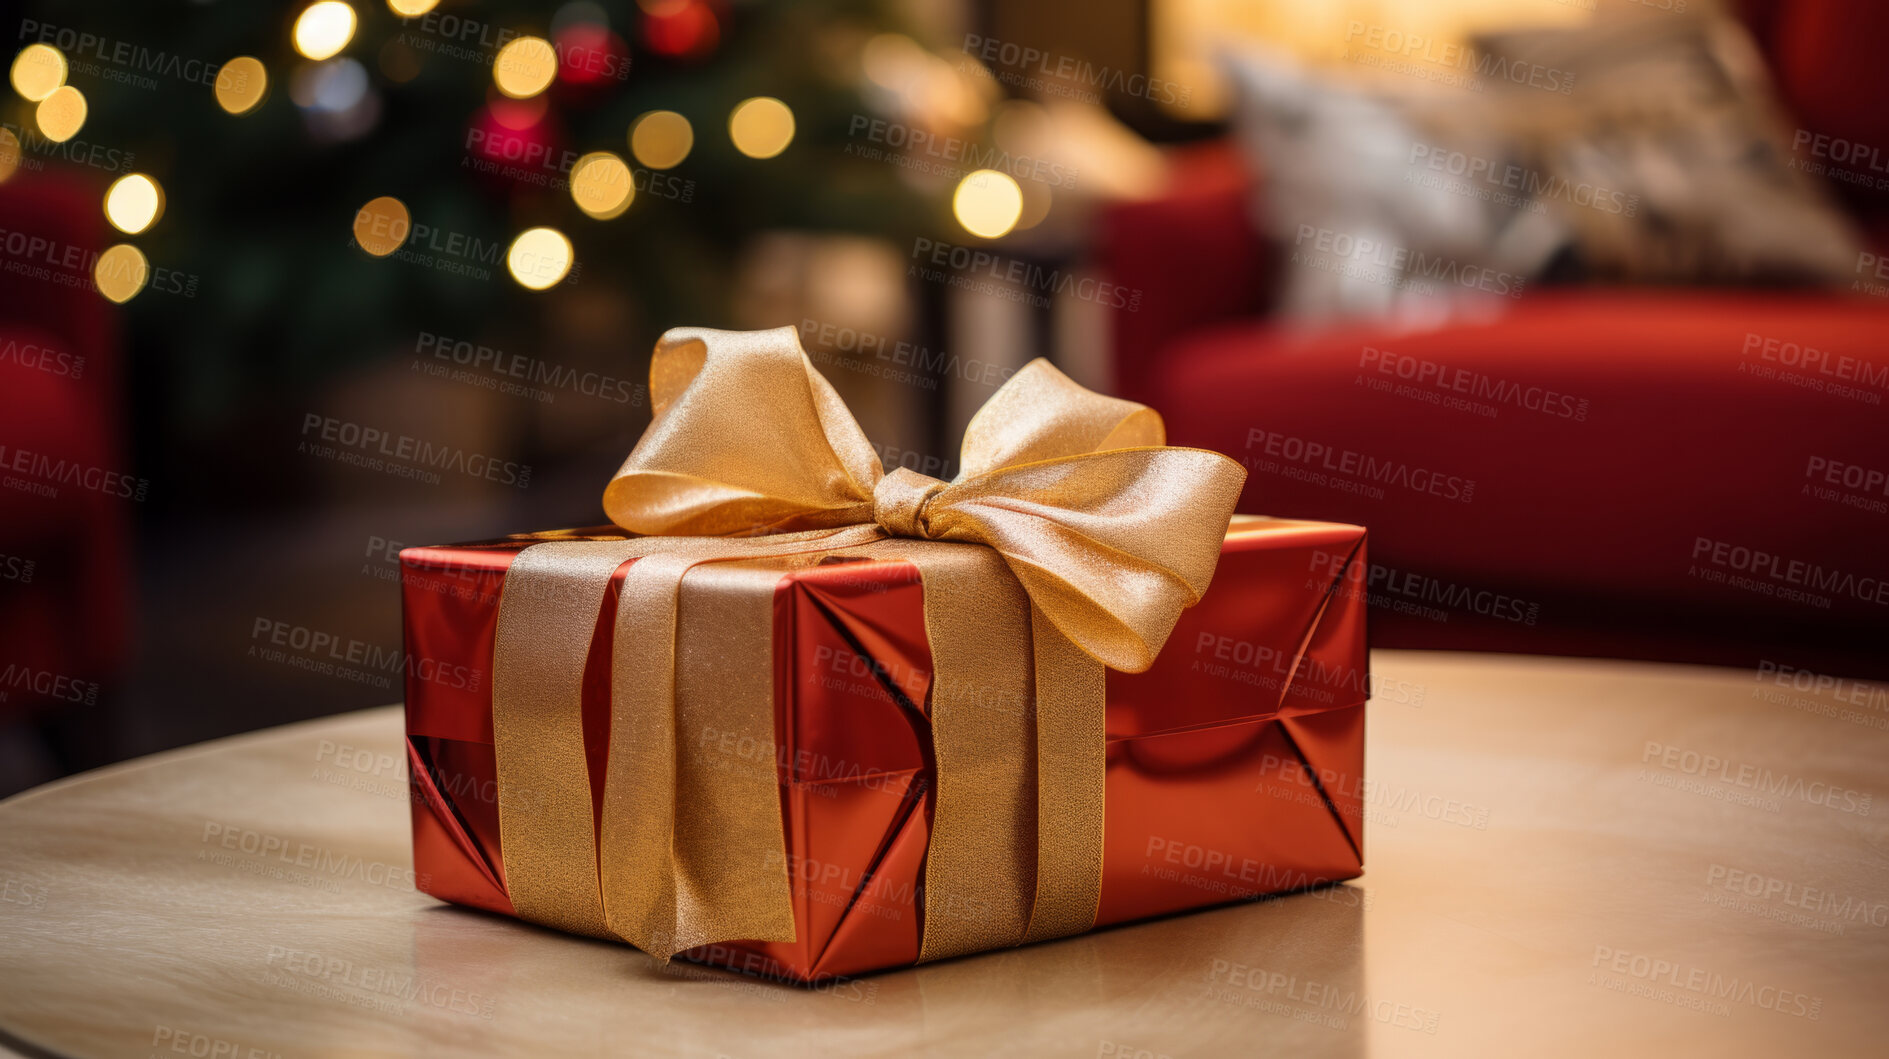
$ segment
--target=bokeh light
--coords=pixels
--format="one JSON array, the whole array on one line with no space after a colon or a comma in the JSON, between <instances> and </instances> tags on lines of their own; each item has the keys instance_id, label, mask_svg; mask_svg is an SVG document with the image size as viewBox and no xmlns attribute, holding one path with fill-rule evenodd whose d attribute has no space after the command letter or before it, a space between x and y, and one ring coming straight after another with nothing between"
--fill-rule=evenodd
<instances>
[{"instance_id":1,"label":"bokeh light","mask_svg":"<svg viewBox=\"0 0 1889 1059\"><path fill-rule=\"evenodd\" d=\"M106 194L104 205L106 217L111 224L124 233L135 235L146 230L162 216L164 199L161 187L153 178L141 173L133 173L120 178L111 185Z\"/></svg>"},{"instance_id":2,"label":"bokeh light","mask_svg":"<svg viewBox=\"0 0 1889 1059\"><path fill-rule=\"evenodd\" d=\"M645 15L642 21L642 36L644 44L654 53L672 58L701 59L714 51L720 40L719 22L709 5L698 0L677 0L673 3L643 4Z\"/></svg>"},{"instance_id":3,"label":"bokeh light","mask_svg":"<svg viewBox=\"0 0 1889 1059\"><path fill-rule=\"evenodd\" d=\"M0 126L0 184L5 183L17 170L22 154L22 146L18 138L10 129Z\"/></svg>"},{"instance_id":4,"label":"bokeh light","mask_svg":"<svg viewBox=\"0 0 1889 1059\"><path fill-rule=\"evenodd\" d=\"M378 66L382 74L395 84L406 84L419 75L424 65L423 57L401 37L395 37L384 44L378 55Z\"/></svg>"},{"instance_id":5,"label":"bokeh light","mask_svg":"<svg viewBox=\"0 0 1889 1059\"><path fill-rule=\"evenodd\" d=\"M261 60L248 56L241 56L228 61L218 72L214 87L215 98L221 108L234 116L249 112L262 102L267 88L267 72Z\"/></svg>"},{"instance_id":6,"label":"bokeh light","mask_svg":"<svg viewBox=\"0 0 1889 1059\"><path fill-rule=\"evenodd\" d=\"M1022 203L1020 215L1016 225L1016 230L1027 230L1035 227L1044 221L1048 215L1053 202L1053 196L1049 186L1038 180L1019 181L1019 186L1022 197Z\"/></svg>"},{"instance_id":7,"label":"bokeh light","mask_svg":"<svg viewBox=\"0 0 1889 1059\"><path fill-rule=\"evenodd\" d=\"M771 97L754 97L740 103L732 112L729 122L730 136L736 148L743 154L756 159L768 159L779 155L791 142L796 128L792 111L781 101Z\"/></svg>"},{"instance_id":8,"label":"bokeh light","mask_svg":"<svg viewBox=\"0 0 1889 1059\"><path fill-rule=\"evenodd\" d=\"M319 61L329 58L340 52L351 40L356 27L356 16L352 8L340 0L323 0L306 8L296 21L293 31L293 42L297 52L309 59Z\"/></svg>"},{"instance_id":9,"label":"bokeh light","mask_svg":"<svg viewBox=\"0 0 1889 1059\"><path fill-rule=\"evenodd\" d=\"M631 65L628 46L605 22L569 19L567 15L575 9L586 15L594 5L572 2L561 8L554 22L562 20L564 24L553 32L559 67L558 77L566 83L577 85L600 85L627 78ZM605 17L599 8L596 13L598 18Z\"/></svg>"},{"instance_id":10,"label":"bokeh light","mask_svg":"<svg viewBox=\"0 0 1889 1059\"><path fill-rule=\"evenodd\" d=\"M558 70L557 54L548 40L534 36L521 36L503 46L494 58L493 73L494 81L500 92L513 99L527 99L538 95L550 85Z\"/></svg>"},{"instance_id":11,"label":"bokeh light","mask_svg":"<svg viewBox=\"0 0 1889 1059\"><path fill-rule=\"evenodd\" d=\"M35 112L35 120L42 134L53 142L63 142L75 136L83 126L88 113L87 101L82 93L74 86L66 85L58 88L40 101Z\"/></svg>"},{"instance_id":12,"label":"bokeh light","mask_svg":"<svg viewBox=\"0 0 1889 1059\"><path fill-rule=\"evenodd\" d=\"M34 43L21 50L13 62L10 73L11 84L17 93L29 101L40 102L65 83L68 67L63 54L48 44Z\"/></svg>"},{"instance_id":13,"label":"bokeh light","mask_svg":"<svg viewBox=\"0 0 1889 1059\"><path fill-rule=\"evenodd\" d=\"M1006 174L995 170L983 169L968 174L960 181L953 198L953 211L959 223L970 233L986 238L997 238L1012 230L1022 215L1023 197L1017 182Z\"/></svg>"},{"instance_id":14,"label":"bokeh light","mask_svg":"<svg viewBox=\"0 0 1889 1059\"><path fill-rule=\"evenodd\" d=\"M631 171L625 162L614 153L601 151L584 155L573 167L569 190L576 205L589 216L602 220L612 219L623 213L629 206L634 192Z\"/></svg>"},{"instance_id":15,"label":"bokeh light","mask_svg":"<svg viewBox=\"0 0 1889 1059\"><path fill-rule=\"evenodd\" d=\"M148 278L149 267L145 256L135 247L129 244L116 244L101 254L94 266L94 281L100 293L113 302L122 304L141 292Z\"/></svg>"},{"instance_id":16,"label":"bokeh light","mask_svg":"<svg viewBox=\"0 0 1889 1059\"><path fill-rule=\"evenodd\" d=\"M369 201L357 213L353 223L353 232L356 242L372 256L384 257L399 249L406 241L411 228L409 211L400 200L391 196L381 196Z\"/></svg>"},{"instance_id":17,"label":"bokeh light","mask_svg":"<svg viewBox=\"0 0 1889 1059\"><path fill-rule=\"evenodd\" d=\"M522 232L512 243L507 255L507 267L515 281L532 290L544 290L558 283L569 271L573 258L573 246L562 233L550 227L537 227Z\"/></svg>"},{"instance_id":18,"label":"bokeh light","mask_svg":"<svg viewBox=\"0 0 1889 1059\"><path fill-rule=\"evenodd\" d=\"M388 0L388 6L393 13L405 17L417 17L427 13L437 6L439 0Z\"/></svg>"},{"instance_id":19,"label":"bokeh light","mask_svg":"<svg viewBox=\"0 0 1889 1059\"><path fill-rule=\"evenodd\" d=\"M687 118L674 111L660 110L647 113L638 118L632 127L630 135L631 150L635 158L646 167L659 170L672 168L686 159L693 146L693 129Z\"/></svg>"}]
</instances>

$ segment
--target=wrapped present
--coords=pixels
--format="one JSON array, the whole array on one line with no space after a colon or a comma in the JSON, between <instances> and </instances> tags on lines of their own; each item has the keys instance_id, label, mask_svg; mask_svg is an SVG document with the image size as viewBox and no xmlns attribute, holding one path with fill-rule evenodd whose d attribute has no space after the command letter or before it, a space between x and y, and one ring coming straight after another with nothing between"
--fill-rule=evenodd
<instances>
[{"instance_id":1,"label":"wrapped present","mask_svg":"<svg viewBox=\"0 0 1889 1059\"><path fill-rule=\"evenodd\" d=\"M886 474L849 414L785 328L767 332L670 331L651 365L656 419L604 494L612 526L401 552L416 876L433 896L643 948L804 983L1076 933L1102 925L1329 884L1361 873L1363 707L1368 695L1362 598L1347 587L1365 560L1361 527L1230 515L1244 472L1220 455L1165 446L1160 418L1142 406L1089 393L1039 360L1004 385L967 428L961 476L948 485L902 469Z\"/></svg>"}]
</instances>

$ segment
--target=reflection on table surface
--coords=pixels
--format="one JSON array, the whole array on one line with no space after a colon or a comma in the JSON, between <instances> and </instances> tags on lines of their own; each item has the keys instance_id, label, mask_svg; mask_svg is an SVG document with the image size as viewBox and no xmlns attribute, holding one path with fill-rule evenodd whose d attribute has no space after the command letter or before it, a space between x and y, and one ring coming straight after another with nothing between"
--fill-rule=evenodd
<instances>
[{"instance_id":1,"label":"reflection on table surface","mask_svg":"<svg viewBox=\"0 0 1889 1059\"><path fill-rule=\"evenodd\" d=\"M1886 836L1872 796L1885 786L1887 737L1870 712L1728 669L1383 651L1374 656L1365 877L1356 883L805 989L677 962L661 969L639 952L440 904L413 892L398 709L369 711L179 751L41 788L0 806L0 1024L12 1046L81 1055L533 1054L780 1055L1046 1054L1078 1056L1591 1054L1599 1049L1726 1055L1852 1053L1877 1048L1889 1026L1878 992L1889 974L1889 878L1878 854Z\"/></svg>"}]
</instances>

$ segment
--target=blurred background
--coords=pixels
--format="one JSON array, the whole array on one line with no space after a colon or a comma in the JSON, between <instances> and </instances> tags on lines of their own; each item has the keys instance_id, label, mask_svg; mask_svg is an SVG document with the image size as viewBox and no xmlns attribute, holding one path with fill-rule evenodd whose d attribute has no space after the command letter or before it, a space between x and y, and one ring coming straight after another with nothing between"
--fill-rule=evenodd
<instances>
[{"instance_id":1,"label":"blurred background","mask_svg":"<svg viewBox=\"0 0 1889 1059\"><path fill-rule=\"evenodd\" d=\"M1018 366L1045 355L1083 384L1154 404L1176 443L1217 448L1248 465L1244 512L1367 524L1374 645L1597 655L1750 667L1790 682L1889 676L1889 428L1889 77L1880 58L1889 8L1867 0L795 0L221 2L30 3L7 24L10 81L0 119L0 795L127 756L400 698L399 548L601 522L601 488L648 422L648 352L669 326L792 327L878 446L883 462L950 479L963 423ZM1889 695L1863 691L1856 723L1889 728Z\"/></svg>"}]
</instances>

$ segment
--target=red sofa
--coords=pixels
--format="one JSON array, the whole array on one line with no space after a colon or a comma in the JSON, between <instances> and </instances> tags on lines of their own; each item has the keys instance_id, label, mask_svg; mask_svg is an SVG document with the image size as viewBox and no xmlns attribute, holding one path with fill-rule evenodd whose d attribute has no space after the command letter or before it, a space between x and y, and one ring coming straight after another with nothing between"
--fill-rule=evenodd
<instances>
[{"instance_id":1,"label":"red sofa","mask_svg":"<svg viewBox=\"0 0 1889 1059\"><path fill-rule=\"evenodd\" d=\"M1889 297L1752 290L1537 289L1498 319L1400 335L1368 323L1309 333L1266 318L1275 255L1248 223L1249 176L1225 142L1176 151L1170 190L1155 199L1114 204L1102 217L1100 259L1113 281L1143 293L1138 311L1113 314L1116 389L1163 410L1174 443L1210 447L1246 460L1250 473L1241 511L1361 523L1372 530L1371 617L1376 646L1441 647L1783 666L1849 676L1889 677ZM1803 128L1889 149L1889 67L1873 54L1889 28L1889 4L1757 3L1745 12L1778 73L1780 92ZM1889 190L1854 198L1864 230L1878 231Z\"/></svg>"}]
</instances>

